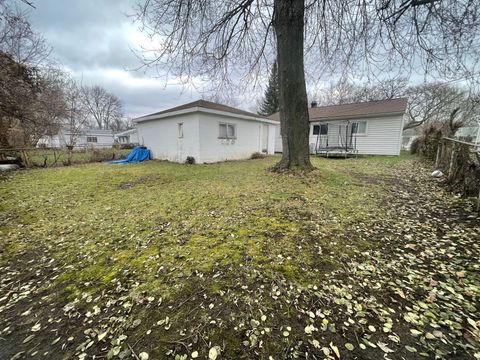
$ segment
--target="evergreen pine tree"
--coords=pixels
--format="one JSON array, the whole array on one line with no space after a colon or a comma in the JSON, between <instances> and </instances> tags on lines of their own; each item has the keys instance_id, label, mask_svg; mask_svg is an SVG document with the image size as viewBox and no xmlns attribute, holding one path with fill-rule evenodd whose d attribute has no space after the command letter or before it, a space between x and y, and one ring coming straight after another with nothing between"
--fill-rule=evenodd
<instances>
[{"instance_id":1,"label":"evergreen pine tree","mask_svg":"<svg viewBox=\"0 0 480 360\"><path fill-rule=\"evenodd\" d=\"M267 89L266 89L263 101L260 107L259 114L266 116L268 116L279 111L279 98L278 75L277 64L278 63L274 62L272 68Z\"/></svg>"}]
</instances>

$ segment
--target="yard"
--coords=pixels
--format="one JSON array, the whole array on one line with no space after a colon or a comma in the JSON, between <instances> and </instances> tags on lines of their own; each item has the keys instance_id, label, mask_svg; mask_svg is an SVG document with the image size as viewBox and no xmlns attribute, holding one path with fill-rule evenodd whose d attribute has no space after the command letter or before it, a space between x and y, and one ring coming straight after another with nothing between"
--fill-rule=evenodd
<instances>
[{"instance_id":1,"label":"yard","mask_svg":"<svg viewBox=\"0 0 480 360\"><path fill-rule=\"evenodd\" d=\"M147 359L227 359L412 359L421 358L480 359L480 220L471 203L446 192L429 176L430 168L411 156L397 158L379 157L343 160L312 159L319 171L304 177L277 175L264 171L278 159L274 158L193 166L154 161L142 164L120 166L97 164L19 171L0 181L0 359L46 358Z\"/></svg>"}]
</instances>

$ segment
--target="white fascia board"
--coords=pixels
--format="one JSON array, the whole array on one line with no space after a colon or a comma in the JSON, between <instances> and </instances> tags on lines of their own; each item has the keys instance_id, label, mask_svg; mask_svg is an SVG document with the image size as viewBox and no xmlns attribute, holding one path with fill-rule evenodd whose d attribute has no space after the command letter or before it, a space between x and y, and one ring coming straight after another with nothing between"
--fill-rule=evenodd
<instances>
[{"instance_id":1,"label":"white fascia board","mask_svg":"<svg viewBox=\"0 0 480 360\"><path fill-rule=\"evenodd\" d=\"M193 108L184 109L172 112L168 112L168 113L148 115L133 119L134 122L137 123L148 121L156 120L169 117L172 117L185 114L192 113L197 111L200 109L197 107L191 107Z\"/></svg>"}]
</instances>

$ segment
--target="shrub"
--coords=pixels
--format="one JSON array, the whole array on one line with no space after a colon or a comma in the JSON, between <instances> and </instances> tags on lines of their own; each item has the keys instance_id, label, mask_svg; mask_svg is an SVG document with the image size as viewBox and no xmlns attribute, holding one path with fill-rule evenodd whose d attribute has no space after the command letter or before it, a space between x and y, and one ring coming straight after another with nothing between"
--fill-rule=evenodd
<instances>
[{"instance_id":1,"label":"shrub","mask_svg":"<svg viewBox=\"0 0 480 360\"><path fill-rule=\"evenodd\" d=\"M259 152L255 152L251 155L250 159L260 159L265 158L265 155Z\"/></svg>"},{"instance_id":2,"label":"shrub","mask_svg":"<svg viewBox=\"0 0 480 360\"><path fill-rule=\"evenodd\" d=\"M89 162L101 162L114 159L115 157L115 153L113 150L107 149L93 149Z\"/></svg>"},{"instance_id":3,"label":"shrub","mask_svg":"<svg viewBox=\"0 0 480 360\"><path fill-rule=\"evenodd\" d=\"M195 158L192 156L187 156L186 161L185 159L185 164L187 164L191 165L195 164Z\"/></svg>"},{"instance_id":4,"label":"shrub","mask_svg":"<svg viewBox=\"0 0 480 360\"><path fill-rule=\"evenodd\" d=\"M411 147L411 152L414 154L418 154L423 156L431 160L434 160L436 155L437 149L441 139L442 139L443 133L441 124L435 123L424 127L420 136L413 140Z\"/></svg>"},{"instance_id":5,"label":"shrub","mask_svg":"<svg viewBox=\"0 0 480 360\"><path fill-rule=\"evenodd\" d=\"M421 139L420 137L416 137L416 138L412 140L410 147L410 150L411 154L419 154L421 143Z\"/></svg>"}]
</instances>

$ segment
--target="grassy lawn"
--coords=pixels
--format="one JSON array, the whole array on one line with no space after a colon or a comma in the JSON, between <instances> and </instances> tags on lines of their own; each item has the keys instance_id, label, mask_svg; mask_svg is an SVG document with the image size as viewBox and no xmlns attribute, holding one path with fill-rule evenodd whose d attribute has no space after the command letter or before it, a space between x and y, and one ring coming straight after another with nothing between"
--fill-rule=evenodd
<instances>
[{"instance_id":1,"label":"grassy lawn","mask_svg":"<svg viewBox=\"0 0 480 360\"><path fill-rule=\"evenodd\" d=\"M153 161L134 165L94 164L16 172L0 183L0 359L134 358L167 359L292 359L412 359L421 358L472 359L480 357L480 219L469 202L446 192L429 176L429 168L408 155L397 158L379 157L343 160L312 159L319 171L304 177L271 174L265 170L279 159L273 156L265 159L192 166Z\"/></svg>"}]
</instances>

